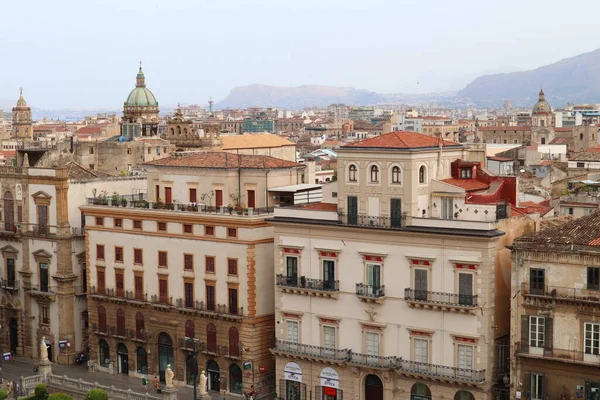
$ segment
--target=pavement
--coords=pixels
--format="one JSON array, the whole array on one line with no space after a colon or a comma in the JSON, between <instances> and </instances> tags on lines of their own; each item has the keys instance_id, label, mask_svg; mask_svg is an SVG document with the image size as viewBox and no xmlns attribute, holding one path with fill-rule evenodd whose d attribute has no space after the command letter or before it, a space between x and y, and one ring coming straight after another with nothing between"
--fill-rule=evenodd
<instances>
[{"instance_id":1,"label":"pavement","mask_svg":"<svg viewBox=\"0 0 600 400\"><path fill-rule=\"evenodd\" d=\"M146 392L141 386L141 379L132 377L122 374L111 374L100 372L89 372L86 365L63 366L52 364L52 373L55 375L66 375L70 378L75 379L81 379L88 382L96 382L102 385L109 386L113 386L119 389L130 389L135 392L140 393ZM36 375L33 370L37 365L37 361L25 358L17 357L14 362L7 361L3 361L1 367L1 374L3 381L2 387L5 388L6 380L19 381L21 377ZM179 399L193 399L193 388L187 387L179 387L178 395ZM234 396L213 392L211 395L213 400L240 400L243 396ZM156 397L157 395L151 387L152 384L149 376L148 383L148 392Z\"/></svg>"}]
</instances>

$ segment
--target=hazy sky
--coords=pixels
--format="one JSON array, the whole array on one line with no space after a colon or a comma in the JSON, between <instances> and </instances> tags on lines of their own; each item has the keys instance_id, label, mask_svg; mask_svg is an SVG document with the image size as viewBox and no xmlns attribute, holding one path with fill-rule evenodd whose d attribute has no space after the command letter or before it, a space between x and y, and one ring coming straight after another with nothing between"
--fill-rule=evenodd
<instances>
[{"instance_id":1,"label":"hazy sky","mask_svg":"<svg viewBox=\"0 0 600 400\"><path fill-rule=\"evenodd\" d=\"M600 1L524 0L236 0L31 0L27 1L3 1L1 7L0 41L1 61L0 100L17 100L19 87L23 86L30 105L47 108L120 107L134 85L138 62L142 59L148 86L155 94L160 104L205 103L209 96L221 101L234 86L256 83L291 86L310 84L346 86L386 93L398 92L413 93L458 89L481 73L533 68L600 47L600 26L597 22Z\"/></svg>"}]
</instances>

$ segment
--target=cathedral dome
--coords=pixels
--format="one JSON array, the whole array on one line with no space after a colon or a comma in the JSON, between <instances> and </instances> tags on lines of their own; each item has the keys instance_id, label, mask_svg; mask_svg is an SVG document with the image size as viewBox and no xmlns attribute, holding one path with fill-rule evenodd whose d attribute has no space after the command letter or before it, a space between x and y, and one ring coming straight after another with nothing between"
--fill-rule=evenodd
<instances>
[{"instance_id":1,"label":"cathedral dome","mask_svg":"<svg viewBox=\"0 0 600 400\"><path fill-rule=\"evenodd\" d=\"M146 87L145 82L145 77L140 65L140 68L136 78L136 86L130 93L125 103L125 106L132 107L157 107L158 103L155 97L151 91Z\"/></svg>"},{"instance_id":2,"label":"cathedral dome","mask_svg":"<svg viewBox=\"0 0 600 400\"><path fill-rule=\"evenodd\" d=\"M547 101L545 99L545 95L543 91L544 90L540 90L538 102L534 105L533 110L533 114L540 114L551 113L551 108Z\"/></svg>"}]
</instances>

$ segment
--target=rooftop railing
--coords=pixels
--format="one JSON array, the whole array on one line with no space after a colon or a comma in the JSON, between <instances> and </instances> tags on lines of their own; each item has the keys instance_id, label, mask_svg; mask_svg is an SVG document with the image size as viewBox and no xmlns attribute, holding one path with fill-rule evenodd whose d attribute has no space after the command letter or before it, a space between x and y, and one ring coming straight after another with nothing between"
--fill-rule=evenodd
<instances>
[{"instance_id":1,"label":"rooftop railing","mask_svg":"<svg viewBox=\"0 0 600 400\"><path fill-rule=\"evenodd\" d=\"M521 285L521 291L523 295L545 297L560 300L570 300L592 302L600 302L600 286L592 285L588 284L586 288L566 287L547 285L535 286L537 285L531 285L530 282L523 282Z\"/></svg>"}]
</instances>

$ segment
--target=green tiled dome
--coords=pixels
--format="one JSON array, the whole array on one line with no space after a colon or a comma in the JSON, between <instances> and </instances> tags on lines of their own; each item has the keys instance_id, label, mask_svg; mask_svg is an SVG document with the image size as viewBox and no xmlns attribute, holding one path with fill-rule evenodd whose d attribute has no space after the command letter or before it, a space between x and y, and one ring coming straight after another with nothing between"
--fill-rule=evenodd
<instances>
[{"instance_id":1,"label":"green tiled dome","mask_svg":"<svg viewBox=\"0 0 600 400\"><path fill-rule=\"evenodd\" d=\"M136 86L130 93L126 101L125 105L135 107L157 107L158 103L155 97L151 91L145 86L145 77L140 65L140 68L136 78Z\"/></svg>"}]
</instances>

